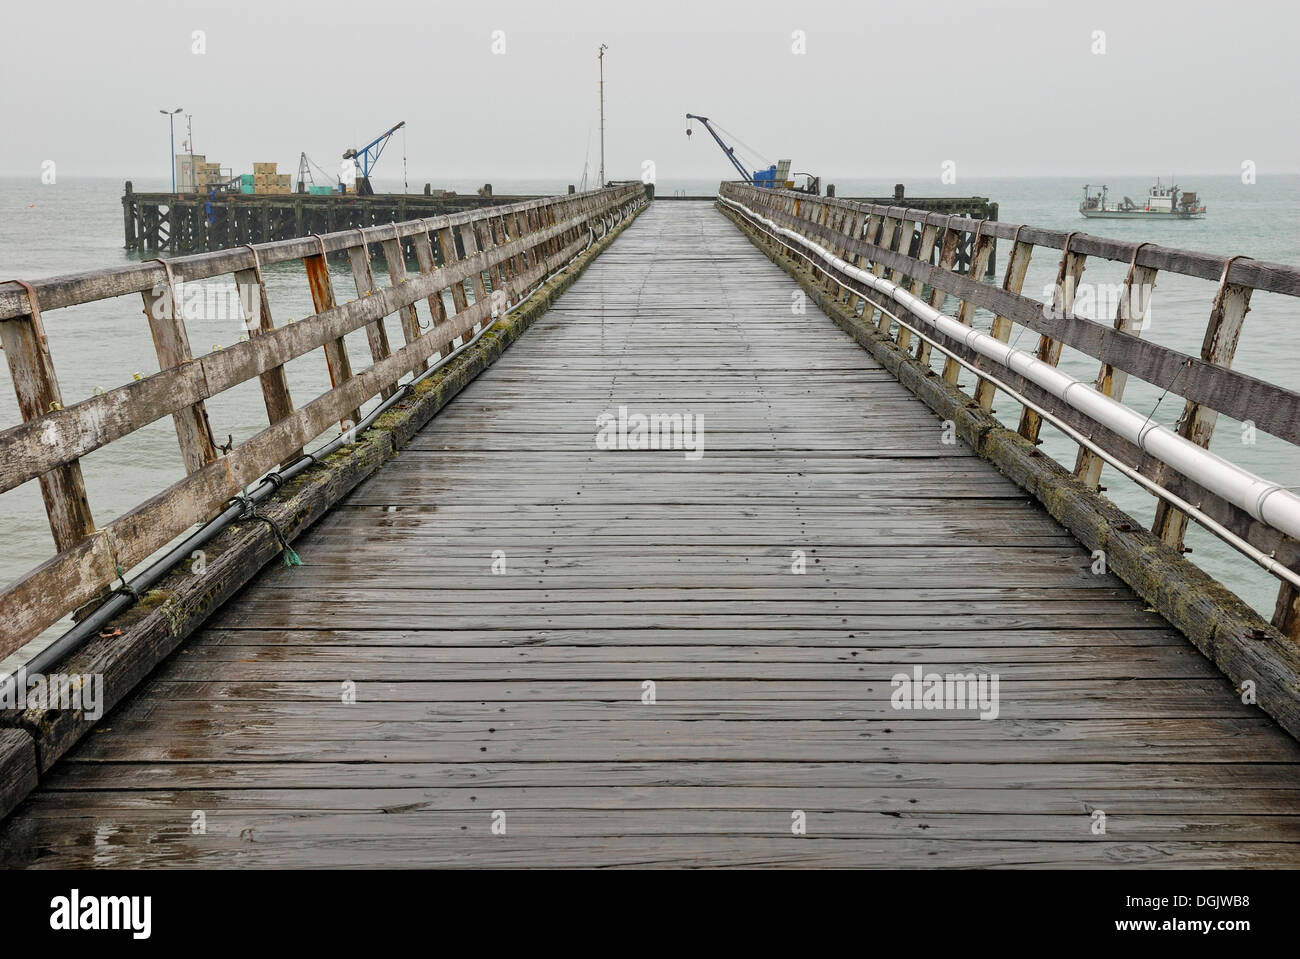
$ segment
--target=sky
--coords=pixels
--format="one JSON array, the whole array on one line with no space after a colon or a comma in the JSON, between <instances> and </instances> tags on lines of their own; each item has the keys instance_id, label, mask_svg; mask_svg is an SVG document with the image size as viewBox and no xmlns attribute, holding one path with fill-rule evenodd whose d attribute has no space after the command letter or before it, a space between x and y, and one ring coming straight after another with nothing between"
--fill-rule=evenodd
<instances>
[{"instance_id":1,"label":"sky","mask_svg":"<svg viewBox=\"0 0 1300 959\"><path fill-rule=\"evenodd\" d=\"M731 169L701 128L686 138L684 113L706 114L754 149L753 162L791 158L794 169L829 176L939 178L946 165L964 176L1237 175L1249 160L1261 175L1300 172L1294 5L1274 0L1186 0L815 2L627 0L446 3L435 0L117 0L46 0L5 4L6 53L0 60L0 175L40 177L43 162L53 160L60 176L160 177L169 174L168 120L158 110L180 108L192 118L195 151L239 173L267 160L292 173L303 150L325 169L337 170L342 154L405 119L376 173L399 176L404 149L412 184L447 178L579 178L599 166L598 46L605 43L606 175L631 180L653 163L655 178L725 177Z\"/></svg>"}]
</instances>

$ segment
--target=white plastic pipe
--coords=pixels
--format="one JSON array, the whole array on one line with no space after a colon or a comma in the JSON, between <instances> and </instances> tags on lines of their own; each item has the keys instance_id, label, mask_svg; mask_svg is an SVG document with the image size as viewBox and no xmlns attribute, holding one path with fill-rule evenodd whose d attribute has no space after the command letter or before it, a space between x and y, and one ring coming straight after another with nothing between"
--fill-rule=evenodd
<instances>
[{"instance_id":1,"label":"white plastic pipe","mask_svg":"<svg viewBox=\"0 0 1300 959\"><path fill-rule=\"evenodd\" d=\"M838 271L889 297L938 332L1013 371L1167 465L1184 476L1271 527L1300 540L1300 498L1278 484L1262 478L1201 447L1034 356L955 320L893 283L850 264L801 234L784 228L736 201L720 195L718 199L807 249Z\"/></svg>"},{"instance_id":2,"label":"white plastic pipe","mask_svg":"<svg viewBox=\"0 0 1300 959\"><path fill-rule=\"evenodd\" d=\"M920 339L951 358L957 363L984 379L1025 407L1036 410L1043 419L1056 427L1081 446L1088 448L1129 479L1194 519L1212 533L1271 573L1300 589L1300 575L1279 563L1271 556L1264 553L1202 511L1129 466L1063 421L1059 416L1038 406L986 369L982 370L954 350L925 332L918 325L878 303L880 309ZM837 284L853 294L858 292L827 271L823 270Z\"/></svg>"}]
</instances>

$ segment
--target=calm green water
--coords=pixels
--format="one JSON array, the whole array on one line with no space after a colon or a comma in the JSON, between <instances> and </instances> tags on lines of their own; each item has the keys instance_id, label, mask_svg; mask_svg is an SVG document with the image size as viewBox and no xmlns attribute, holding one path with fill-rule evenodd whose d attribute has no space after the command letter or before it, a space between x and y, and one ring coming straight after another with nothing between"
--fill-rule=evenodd
<instances>
[{"instance_id":1,"label":"calm green water","mask_svg":"<svg viewBox=\"0 0 1300 959\"><path fill-rule=\"evenodd\" d=\"M1000 219L1224 254L1239 254L1286 264L1300 264L1300 176L1264 178L1245 186L1235 177L1184 177L1182 187L1197 191L1210 210L1205 220L1192 222L1086 221L1076 211L1083 179L1040 178L967 180L951 185L907 179L909 195L983 195L1000 203ZM128 263L132 257L122 249L121 180L63 178L56 185L0 177L0 278L34 278ZM158 370L138 295L47 313L47 331L66 404ZM89 498L97 521L102 525L183 476L173 426L166 419L83 459ZM1300 324L1294 299L1256 293L1233 367L1290 388L1300 387ZM1214 282L1160 276L1143 336L1188 353L1198 353L1214 292ZM9 582L54 553L37 486L33 483L0 495L0 582ZM1271 613L1277 582L1195 526L1187 536L1193 559L1265 613ZM1300 486L1300 451L1260 433L1254 445L1244 445L1239 424L1221 417L1212 449L1253 471L1288 486ZM256 380L207 403L217 440L243 441L265 426L265 412ZM312 313L302 269L288 264L267 270L270 300L276 325ZM330 387L320 351L288 364L290 391L300 403ZM195 353L237 342L242 331L235 317L188 320L189 337ZM1176 398L1160 399L1154 389L1130 380L1126 402L1169 426L1175 423L1183 404ZM1109 470L1103 479L1112 499L1147 523L1155 508L1152 498ZM840 196L892 195L894 179L859 180L829 176ZM1056 258L1044 252L1031 266L1024 292L1042 298L1055 277ZM1150 181L1094 175L1088 181L1109 183L1112 197L1143 198ZM659 194L714 194L717 180L659 180ZM563 181L495 182L497 193L563 193ZM7 369L0 366L0 428L19 420ZM1060 365L1070 373L1088 381L1096 376L1097 362L1067 349ZM1118 285L1126 267L1089 263L1084 281ZM1072 466L1076 447L1046 427L1044 450ZM351 335L348 346L358 369L370 364L363 332ZM1000 396L998 414L1013 425L1020 412ZM336 272L336 289L350 297L354 289L349 273ZM136 180L137 190L167 189L165 181ZM481 184L465 181L438 184L469 193ZM378 190L401 190L401 183L380 181ZM1021 346L1033 345L1033 334L1018 339ZM1005 244L998 251L1000 268L1007 252Z\"/></svg>"}]
</instances>

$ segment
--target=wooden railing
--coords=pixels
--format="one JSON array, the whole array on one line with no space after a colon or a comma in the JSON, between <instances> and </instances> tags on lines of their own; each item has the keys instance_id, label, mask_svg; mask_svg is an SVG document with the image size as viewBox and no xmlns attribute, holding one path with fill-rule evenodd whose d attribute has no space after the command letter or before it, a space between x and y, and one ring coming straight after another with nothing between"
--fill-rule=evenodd
<instances>
[{"instance_id":1,"label":"wooden railing","mask_svg":"<svg viewBox=\"0 0 1300 959\"><path fill-rule=\"evenodd\" d=\"M721 195L820 245L851 264L896 284L940 308L948 294L959 301L954 318L970 327L978 307L994 315L986 332L1005 344L1015 323L1038 334L1035 356L1055 367L1065 345L1099 361L1095 389L1120 402L1130 376L1184 400L1177 434L1207 449L1220 413L1295 445L1300 444L1300 392L1230 369L1243 322L1255 290L1300 297L1300 269L1239 257L1224 257L1074 233L724 183ZM946 337L943 347L977 370L970 402L991 411L996 387L977 372L985 371L1131 468L1291 573L1300 573L1300 542L1209 490L1016 373ZM1160 272L1216 281L1200 355L1195 357L1141 338L1151 290ZM1075 294L1087 261L1099 259L1123 264L1127 269L1113 322L1106 324L1073 313ZM864 319L919 361L928 364L932 347L880 309L879 297L850 282L851 293L826 274L822 288L837 301L860 309ZM1049 251L1057 265L1051 308L1021 292L1031 257L1039 250ZM1300 638L1300 590L1282 577L1272 624L1289 637ZM1160 499L1151 531L1170 547L1182 551L1188 515ZM978 282L995 237L1011 243L1002 284ZM1081 444L1072 471L1086 485L1096 490L1104 461L1097 452ZM1026 405L1017 424L1020 436L1037 444L1043 417ZM974 258L968 277L954 272L955 250L969 240ZM949 384L958 385L960 364L948 354L941 375Z\"/></svg>"},{"instance_id":2,"label":"wooden railing","mask_svg":"<svg viewBox=\"0 0 1300 959\"><path fill-rule=\"evenodd\" d=\"M0 493L35 480L40 485L57 553L0 592L0 658L10 654L64 616L103 596L122 575L194 525L210 518L259 477L299 457L306 444L337 423L344 429L360 421L361 406L376 396L392 396L400 377L418 373L569 261L643 193L637 184L439 217L288 240L35 281L0 283L0 338L24 422L0 431ZM45 329L53 310L128 294L141 294L161 371L64 407ZM79 465L80 458L168 415L173 418L187 476L101 527L95 523ZM177 302L178 283L231 276L240 293L248 339L195 358ZM253 378L259 379L270 426L240 444L218 449L204 402ZM316 313L304 320L275 328L262 271L268 264L302 261ZM322 350L333 388L296 409L289 394L284 364L315 350ZM345 252L360 296L345 302L336 296L325 257ZM364 327L373 365L353 371L343 337ZM383 252L391 286L379 287L370 267L376 246ZM383 319L397 314L404 346L393 349ZM418 303L425 301L432 320L423 331L417 317ZM408 274L404 249L412 249L419 271Z\"/></svg>"}]
</instances>

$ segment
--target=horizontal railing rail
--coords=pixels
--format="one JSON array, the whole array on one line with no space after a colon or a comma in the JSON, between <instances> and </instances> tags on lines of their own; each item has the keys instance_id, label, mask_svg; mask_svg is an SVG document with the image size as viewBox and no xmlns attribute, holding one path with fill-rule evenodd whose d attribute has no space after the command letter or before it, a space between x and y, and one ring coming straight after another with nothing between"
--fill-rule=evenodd
<instances>
[{"instance_id":1,"label":"horizontal railing rail","mask_svg":"<svg viewBox=\"0 0 1300 959\"><path fill-rule=\"evenodd\" d=\"M976 373L971 402L988 412L999 387L1023 405L1017 433L1037 444L1044 415L1080 441L1073 474L1096 490L1104 463L1113 464L1159 498L1152 531L1171 548L1182 550L1189 515L1281 580L1272 624L1291 638L1300 638L1300 532L1291 521L1295 496L1283 486L1260 479L1207 451L1219 413L1246 422L1293 445L1300 445L1300 392L1230 369L1252 293L1257 290L1300 296L1300 269L1236 257L1222 258L1143 243L1125 243L1098 237L795 193L723 184L721 201L793 245L822 272L825 291L926 365L934 343L942 344L944 380L957 387L962 367ZM1218 281L1199 357L1140 338L1152 286L1160 272ZM1113 323L1101 322L1073 313L1074 296L1088 256L1128 266ZM1185 400L1176 430L1166 430L1122 403L1129 376ZM977 258L987 255L993 236L1013 241L1002 284L985 283L953 272L953 250L968 239ZM1030 259L1038 246L1058 252L1052 302L1048 305L1021 293ZM1099 361L1096 383L1080 383L1054 371L1065 345ZM1014 323L1039 335L1027 352L1008 343ZM987 331L972 328L976 308L994 315ZM940 312L949 294L959 300L955 315Z\"/></svg>"},{"instance_id":2,"label":"horizontal railing rail","mask_svg":"<svg viewBox=\"0 0 1300 959\"><path fill-rule=\"evenodd\" d=\"M9 366L23 422L0 430L0 492L39 481L57 553L0 591L0 657L8 656L60 619L110 595L112 586L128 571L190 528L211 518L262 476L301 457L305 445L337 423L344 432L361 420L361 406L376 397L392 397L402 376L417 374L529 293L536 284L572 258L644 194L637 184L466 212L25 282L0 283L0 342ZM157 351L159 372L64 406L45 330L52 310L139 293ZM80 468L80 458L169 415L174 421L187 476L100 527L93 518ZM247 340L196 357L192 355L178 294L181 283L231 275L244 307ZM217 447L204 402L254 378L260 381L269 426L241 443ZM301 261L316 312L305 319L275 327L263 274L265 266ZM295 409L288 388L284 364L317 350L323 350L332 388ZM346 253L359 296L346 302L335 294L326 258L330 254ZM364 328L373 365L354 373L343 337ZM381 248L391 284L380 288L371 269L371 247ZM392 347L384 320L398 317L403 346ZM408 274L404 249L413 249L419 272ZM432 321L422 325L416 309L423 300Z\"/></svg>"}]
</instances>

